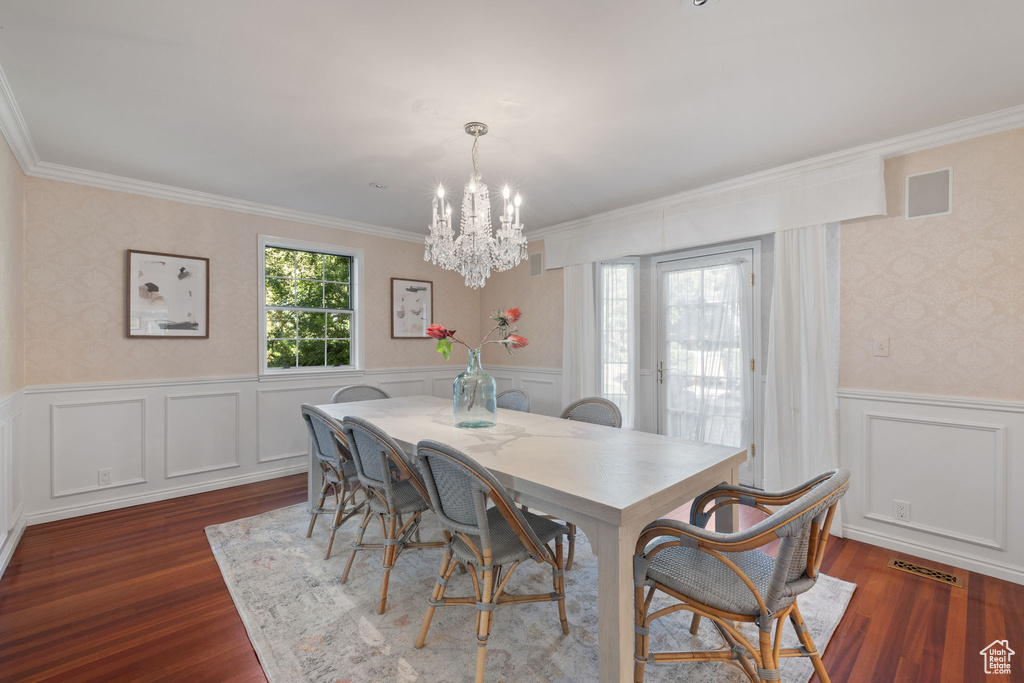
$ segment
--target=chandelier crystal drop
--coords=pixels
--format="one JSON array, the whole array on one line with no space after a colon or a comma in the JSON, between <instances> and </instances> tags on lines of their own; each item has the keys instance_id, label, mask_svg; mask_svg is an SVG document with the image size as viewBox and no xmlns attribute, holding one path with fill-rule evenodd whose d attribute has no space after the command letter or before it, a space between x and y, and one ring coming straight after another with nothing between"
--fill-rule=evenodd
<instances>
[{"instance_id":1,"label":"chandelier crystal drop","mask_svg":"<svg viewBox=\"0 0 1024 683\"><path fill-rule=\"evenodd\" d=\"M487 185L482 183L478 167L478 151L479 137L486 134L488 129L484 123L472 122L465 125L465 131L474 137L472 152L473 172L464 189L461 211L459 236L455 237L452 225L452 208L446 200L443 185L438 188L432 204L432 221L429 227L430 233L425 242L424 260L448 270L455 270L465 277L465 285L473 289L483 287L492 270L501 271L509 270L528 258L527 243L520 218L521 196L506 185L502 190L503 208L500 218L500 227L492 234L490 197Z\"/></svg>"}]
</instances>

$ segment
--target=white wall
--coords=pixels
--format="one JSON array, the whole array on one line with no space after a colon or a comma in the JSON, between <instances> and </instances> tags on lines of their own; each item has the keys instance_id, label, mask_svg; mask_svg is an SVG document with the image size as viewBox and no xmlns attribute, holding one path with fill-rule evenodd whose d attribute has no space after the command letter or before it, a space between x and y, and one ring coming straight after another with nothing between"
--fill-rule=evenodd
<instances>
[{"instance_id":1,"label":"white wall","mask_svg":"<svg viewBox=\"0 0 1024 683\"><path fill-rule=\"evenodd\" d=\"M23 447L25 430L22 408L22 394L21 390L0 398L0 576L6 568L26 525L23 496Z\"/></svg>"},{"instance_id":2,"label":"white wall","mask_svg":"<svg viewBox=\"0 0 1024 683\"><path fill-rule=\"evenodd\" d=\"M852 474L850 490L842 505L844 534L850 538L1019 583L1024 583L1024 498L1013 493L1024 489L1024 469L1010 465L1024 461L1024 403L872 391L840 390L840 461ZM910 503L910 517L906 522L895 517L894 499Z\"/></svg>"},{"instance_id":3,"label":"white wall","mask_svg":"<svg viewBox=\"0 0 1024 683\"><path fill-rule=\"evenodd\" d=\"M24 432L24 459L31 464L24 482L25 514L30 525L307 471L308 439L298 410L301 403L325 404L340 385L362 383L378 386L394 396L425 394L450 398L453 379L464 367L454 363L426 368L375 370L338 376L292 377L260 381L256 376L40 386L25 387L21 411L6 419L0 411L0 444ZM560 408L560 370L492 367L499 389L522 388L531 395L534 412L557 415ZM99 484L100 469L111 469L111 484ZM0 447L0 456L11 452Z\"/></svg>"}]
</instances>

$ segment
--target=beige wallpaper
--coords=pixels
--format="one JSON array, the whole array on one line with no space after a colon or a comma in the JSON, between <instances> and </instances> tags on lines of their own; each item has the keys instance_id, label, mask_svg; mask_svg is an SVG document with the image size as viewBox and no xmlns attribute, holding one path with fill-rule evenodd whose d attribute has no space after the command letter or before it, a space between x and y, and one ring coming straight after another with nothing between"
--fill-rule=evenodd
<instances>
[{"instance_id":1,"label":"beige wallpaper","mask_svg":"<svg viewBox=\"0 0 1024 683\"><path fill-rule=\"evenodd\" d=\"M23 253L23 194L24 178L21 169L4 139L0 135L0 398L24 386L24 347L22 259Z\"/></svg>"},{"instance_id":2,"label":"beige wallpaper","mask_svg":"<svg viewBox=\"0 0 1024 683\"><path fill-rule=\"evenodd\" d=\"M461 277L423 262L419 244L42 179L25 178L25 384L51 384L256 374L259 366L258 311L258 234L266 234L364 249L366 368L411 367L444 363L433 350L433 340L391 340L390 335L390 277L407 277L434 281L435 320L443 320L475 337L479 326L479 293L464 287ZM125 249L147 250L209 257L211 275L210 340L126 339L124 329Z\"/></svg>"},{"instance_id":3,"label":"beige wallpaper","mask_svg":"<svg viewBox=\"0 0 1024 683\"><path fill-rule=\"evenodd\" d=\"M888 216L844 223L842 228L840 385L849 388L1014 400L1024 400L1024 272L1024 127L891 159L886 162ZM904 175L953 167L953 211L950 215L904 220ZM891 357L873 357L872 339L889 336Z\"/></svg>"},{"instance_id":4,"label":"beige wallpaper","mask_svg":"<svg viewBox=\"0 0 1024 683\"><path fill-rule=\"evenodd\" d=\"M530 262L526 262L508 271L492 274L487 284L481 291L480 305L482 318L487 318L494 309L518 307L524 312L518 326L521 334L530 340L529 346L516 352L516 356L512 357L504 350L495 346L488 346L484 354L484 362L494 365L501 365L548 368L560 368L562 364L563 284L562 269L545 270L541 276L530 277ZM544 248L543 240L529 243L529 254L542 253Z\"/></svg>"}]
</instances>

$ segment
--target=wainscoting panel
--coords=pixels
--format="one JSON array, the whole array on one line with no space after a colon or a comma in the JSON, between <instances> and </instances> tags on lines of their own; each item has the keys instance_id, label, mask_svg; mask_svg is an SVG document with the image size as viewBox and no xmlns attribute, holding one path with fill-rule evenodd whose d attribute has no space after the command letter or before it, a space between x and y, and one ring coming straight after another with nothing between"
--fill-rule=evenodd
<instances>
[{"instance_id":1,"label":"wainscoting panel","mask_svg":"<svg viewBox=\"0 0 1024 683\"><path fill-rule=\"evenodd\" d=\"M15 548L25 528L25 517L22 506L21 446L22 424L22 394L21 390L0 398L0 577L9 563Z\"/></svg>"},{"instance_id":2,"label":"wainscoting panel","mask_svg":"<svg viewBox=\"0 0 1024 683\"><path fill-rule=\"evenodd\" d=\"M350 384L371 384L398 396L427 394L450 399L453 379L464 366L452 363L424 368L403 368L273 377L248 376L25 387L16 402L0 399L0 442L9 444L0 448L0 481L16 494L3 500L0 526L40 523L308 471L308 438L298 409L302 403L327 404L336 388ZM535 413L557 414L560 408L560 370L495 366L492 371L506 388L523 388L531 394ZM98 470L111 468L111 485L99 485ZM21 469L8 453L16 450L23 459Z\"/></svg>"},{"instance_id":3,"label":"wainscoting panel","mask_svg":"<svg viewBox=\"0 0 1024 683\"><path fill-rule=\"evenodd\" d=\"M378 386L394 398L410 396L430 394L432 390L433 383L431 378L416 378L383 380L379 381Z\"/></svg>"},{"instance_id":4,"label":"wainscoting panel","mask_svg":"<svg viewBox=\"0 0 1024 683\"><path fill-rule=\"evenodd\" d=\"M241 420L239 391L221 393L168 395L165 399L165 459L164 476L169 479L207 472L240 467Z\"/></svg>"},{"instance_id":5,"label":"wainscoting panel","mask_svg":"<svg viewBox=\"0 0 1024 683\"><path fill-rule=\"evenodd\" d=\"M1024 498L1007 494L1024 488L1024 404L948 397L840 390L840 464L852 471L851 489L842 506L844 533L853 538L1024 584ZM908 514L901 518L897 515L896 501L908 504Z\"/></svg>"},{"instance_id":6,"label":"wainscoting panel","mask_svg":"<svg viewBox=\"0 0 1024 683\"><path fill-rule=\"evenodd\" d=\"M262 388L257 391L257 430L258 436L257 463L271 462L308 455L308 434L301 417L300 408L303 403L315 404L325 404L330 402L331 397L338 386L333 384L328 386L309 386L274 388Z\"/></svg>"},{"instance_id":7,"label":"wainscoting panel","mask_svg":"<svg viewBox=\"0 0 1024 683\"><path fill-rule=\"evenodd\" d=\"M132 398L52 404L50 408L51 458L51 496L56 498L109 488L129 486L146 482L146 398ZM109 483L99 483L100 472L104 469L110 469Z\"/></svg>"}]
</instances>

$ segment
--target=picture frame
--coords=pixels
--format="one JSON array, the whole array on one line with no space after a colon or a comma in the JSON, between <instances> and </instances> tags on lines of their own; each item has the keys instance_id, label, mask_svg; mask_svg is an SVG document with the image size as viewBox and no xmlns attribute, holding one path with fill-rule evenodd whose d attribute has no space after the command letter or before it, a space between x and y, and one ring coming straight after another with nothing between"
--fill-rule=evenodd
<instances>
[{"instance_id":1,"label":"picture frame","mask_svg":"<svg viewBox=\"0 0 1024 683\"><path fill-rule=\"evenodd\" d=\"M209 258L126 249L126 337L135 339L144 338L209 339Z\"/></svg>"},{"instance_id":2,"label":"picture frame","mask_svg":"<svg viewBox=\"0 0 1024 683\"><path fill-rule=\"evenodd\" d=\"M427 329L433 322L433 281L416 280L401 278L391 278L391 339L413 339L428 338Z\"/></svg>"}]
</instances>

